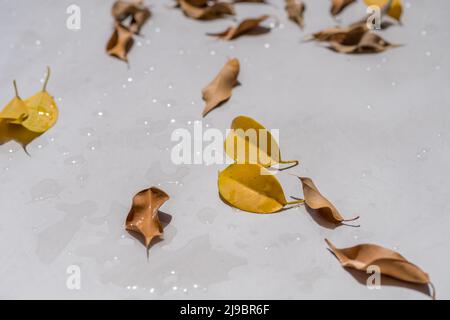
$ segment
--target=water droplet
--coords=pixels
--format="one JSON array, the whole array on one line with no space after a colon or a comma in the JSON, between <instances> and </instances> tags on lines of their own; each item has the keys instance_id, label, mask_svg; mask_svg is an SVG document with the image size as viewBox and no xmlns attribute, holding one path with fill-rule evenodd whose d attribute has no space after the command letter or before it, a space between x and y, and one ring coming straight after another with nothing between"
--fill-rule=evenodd
<instances>
[{"instance_id":1,"label":"water droplet","mask_svg":"<svg viewBox=\"0 0 450 320\"><path fill-rule=\"evenodd\" d=\"M170 121L171 123L175 123L177 121L175 119L171 119Z\"/></svg>"},{"instance_id":2,"label":"water droplet","mask_svg":"<svg viewBox=\"0 0 450 320\"><path fill-rule=\"evenodd\" d=\"M426 36L427 35L427 31L426 30L422 30L421 33L422 36Z\"/></svg>"},{"instance_id":3,"label":"water droplet","mask_svg":"<svg viewBox=\"0 0 450 320\"><path fill-rule=\"evenodd\" d=\"M41 45L41 41L40 40L36 40L35 43L38 47L39 46Z\"/></svg>"},{"instance_id":4,"label":"water droplet","mask_svg":"<svg viewBox=\"0 0 450 320\"><path fill-rule=\"evenodd\" d=\"M270 49L270 44L269 43L265 43L264 46L264 48L268 49L269 47Z\"/></svg>"},{"instance_id":5,"label":"water droplet","mask_svg":"<svg viewBox=\"0 0 450 320\"><path fill-rule=\"evenodd\" d=\"M211 50L210 53L210 55L214 56L216 53L214 50Z\"/></svg>"},{"instance_id":6,"label":"water droplet","mask_svg":"<svg viewBox=\"0 0 450 320\"><path fill-rule=\"evenodd\" d=\"M432 55L431 51L426 51L425 54L426 56L430 57Z\"/></svg>"},{"instance_id":7,"label":"water droplet","mask_svg":"<svg viewBox=\"0 0 450 320\"><path fill-rule=\"evenodd\" d=\"M370 110L372 109L372 107L369 103L369 105L367 105L367 109Z\"/></svg>"},{"instance_id":8,"label":"water droplet","mask_svg":"<svg viewBox=\"0 0 450 320\"><path fill-rule=\"evenodd\" d=\"M130 82L134 81L133 80L133 78L132 77L128 77L127 81Z\"/></svg>"},{"instance_id":9,"label":"water droplet","mask_svg":"<svg viewBox=\"0 0 450 320\"><path fill-rule=\"evenodd\" d=\"M178 289L178 287L177 286L173 286L172 289L173 291L177 291Z\"/></svg>"},{"instance_id":10,"label":"water droplet","mask_svg":"<svg viewBox=\"0 0 450 320\"><path fill-rule=\"evenodd\" d=\"M396 87L397 83L394 81L390 84L394 87Z\"/></svg>"},{"instance_id":11,"label":"water droplet","mask_svg":"<svg viewBox=\"0 0 450 320\"><path fill-rule=\"evenodd\" d=\"M369 67L366 67L366 71L369 72L371 71L371 67L367 66Z\"/></svg>"},{"instance_id":12,"label":"water droplet","mask_svg":"<svg viewBox=\"0 0 450 320\"><path fill-rule=\"evenodd\" d=\"M100 117L101 117L105 114L101 111L100 111L96 113L98 114L97 115Z\"/></svg>"}]
</instances>

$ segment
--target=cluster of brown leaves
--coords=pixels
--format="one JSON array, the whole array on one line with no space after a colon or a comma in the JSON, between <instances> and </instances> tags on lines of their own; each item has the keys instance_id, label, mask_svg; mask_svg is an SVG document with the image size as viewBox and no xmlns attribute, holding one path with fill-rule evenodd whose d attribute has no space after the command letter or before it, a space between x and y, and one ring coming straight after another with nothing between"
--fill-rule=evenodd
<instances>
[{"instance_id":1,"label":"cluster of brown leaves","mask_svg":"<svg viewBox=\"0 0 450 320\"><path fill-rule=\"evenodd\" d=\"M382 52L390 48L399 47L395 44L392 44L370 29L367 22L367 17L365 17L346 27L336 27L325 29L319 32L314 33L310 38L318 42L326 42L329 44L328 48L336 52L348 54L373 53L377 53ZM400 0L386 0L384 5L381 9L382 18L387 15L399 20L401 13L401 3L397 2ZM334 16L340 13L349 5L355 2L355 0L332 0L331 14ZM364 0L369 6L372 2L376 4L381 1L373 0Z\"/></svg>"},{"instance_id":2,"label":"cluster of brown leaves","mask_svg":"<svg viewBox=\"0 0 450 320\"><path fill-rule=\"evenodd\" d=\"M141 0L126 1L122 0L117 0L112 7L112 15L115 20L114 31L107 44L106 50L108 54L124 61L128 61L127 55L134 43L133 36L140 33L141 28L150 17L151 13L149 9L143 5L143 1Z\"/></svg>"}]
</instances>

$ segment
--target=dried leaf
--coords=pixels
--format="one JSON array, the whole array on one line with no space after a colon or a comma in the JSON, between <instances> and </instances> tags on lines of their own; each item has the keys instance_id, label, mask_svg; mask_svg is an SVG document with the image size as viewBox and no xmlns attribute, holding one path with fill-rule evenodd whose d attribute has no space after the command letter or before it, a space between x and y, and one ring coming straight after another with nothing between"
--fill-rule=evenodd
<instances>
[{"instance_id":1,"label":"dried leaf","mask_svg":"<svg viewBox=\"0 0 450 320\"><path fill-rule=\"evenodd\" d=\"M429 284L433 287L430 281L429 275L415 265L410 262L398 253L389 249L373 244L363 244L352 247L339 249L334 246L327 238L325 240L330 249L335 255L343 267L347 267L366 272L368 267L373 265L379 267L382 274L404 281L419 284ZM433 299L435 293L433 291Z\"/></svg>"},{"instance_id":2,"label":"dried leaf","mask_svg":"<svg viewBox=\"0 0 450 320\"><path fill-rule=\"evenodd\" d=\"M239 59L231 59L227 61L227 62L213 81L206 86L202 91L203 100L206 102L202 115L205 116L212 110L231 97L232 90L238 83L237 79L239 74L240 68Z\"/></svg>"},{"instance_id":3,"label":"dried leaf","mask_svg":"<svg viewBox=\"0 0 450 320\"><path fill-rule=\"evenodd\" d=\"M129 25L129 30L135 33L139 33L141 28L151 15L150 11L147 7L143 6L142 1L131 1L131 2L119 0L115 2L112 8L112 14L115 19L118 23L122 23L127 18L131 17L131 21Z\"/></svg>"},{"instance_id":4,"label":"dried leaf","mask_svg":"<svg viewBox=\"0 0 450 320\"><path fill-rule=\"evenodd\" d=\"M13 83L15 91L15 96L3 109L0 113L0 119L4 119L10 123L14 123L21 124L26 117L28 116L28 112L27 107L24 101L20 97L18 93L17 86L14 79Z\"/></svg>"},{"instance_id":5,"label":"dried leaf","mask_svg":"<svg viewBox=\"0 0 450 320\"><path fill-rule=\"evenodd\" d=\"M47 73L45 81L42 90L34 95L26 99L25 103L27 107L27 118L22 122L22 126L31 131L37 133L43 133L49 129L56 123L59 113L57 105L52 96L46 91L46 87L50 76L50 69L51 68L47 67Z\"/></svg>"},{"instance_id":6,"label":"dried leaf","mask_svg":"<svg viewBox=\"0 0 450 320\"><path fill-rule=\"evenodd\" d=\"M247 163L253 164L257 163L265 167L269 167L279 164L294 164L288 168L290 168L298 164L298 160L285 161L281 160L281 153L277 142L269 131L263 126L255 120L249 117L243 116L238 116L232 121L230 133L228 135L224 144L227 155L234 159L236 163L241 164Z\"/></svg>"},{"instance_id":7,"label":"dried leaf","mask_svg":"<svg viewBox=\"0 0 450 320\"><path fill-rule=\"evenodd\" d=\"M395 45L388 42L375 33L369 31L364 34L356 45L349 44L332 41L330 44L330 49L342 53L350 54L363 53L377 53L385 51L386 49L398 47L398 45Z\"/></svg>"},{"instance_id":8,"label":"dried leaf","mask_svg":"<svg viewBox=\"0 0 450 320\"><path fill-rule=\"evenodd\" d=\"M285 9L288 15L288 18L293 21L297 24L303 29L304 27L304 17L303 15L306 8L305 3L301 0L286 0L285 3L286 1Z\"/></svg>"},{"instance_id":9,"label":"dried leaf","mask_svg":"<svg viewBox=\"0 0 450 320\"><path fill-rule=\"evenodd\" d=\"M282 187L276 178L265 168L257 164L232 164L219 173L218 183L219 193L222 199L228 204L242 210L255 213L273 213L282 210L286 205L290 205L303 203L303 200L291 202L287 202Z\"/></svg>"},{"instance_id":10,"label":"dried leaf","mask_svg":"<svg viewBox=\"0 0 450 320\"><path fill-rule=\"evenodd\" d=\"M386 11L387 15L399 21L400 21L402 15L403 9L403 5L401 0L364 0L364 1L367 6L371 6L374 5L379 7L383 9L383 11Z\"/></svg>"},{"instance_id":11,"label":"dried leaf","mask_svg":"<svg viewBox=\"0 0 450 320\"><path fill-rule=\"evenodd\" d=\"M330 11L332 16L335 16L342 12L346 7L355 2L357 1L355 0L331 0L331 7Z\"/></svg>"},{"instance_id":12,"label":"dried leaf","mask_svg":"<svg viewBox=\"0 0 450 320\"><path fill-rule=\"evenodd\" d=\"M215 2L210 5L203 7L198 7L189 3L187 0L177 0L184 14L189 17L194 19L203 20L210 20L220 18L226 15L236 15L233 7L231 4L222 2Z\"/></svg>"},{"instance_id":13,"label":"dried leaf","mask_svg":"<svg viewBox=\"0 0 450 320\"><path fill-rule=\"evenodd\" d=\"M321 42L332 42L330 41L346 44L351 44L353 45L358 43L365 32L369 31L365 24L360 24L349 27L341 27L329 28L313 34L311 39Z\"/></svg>"},{"instance_id":14,"label":"dried leaf","mask_svg":"<svg viewBox=\"0 0 450 320\"><path fill-rule=\"evenodd\" d=\"M144 239L145 246L148 247L154 237L161 236L163 233L163 228L159 218L158 210L170 197L163 191L155 187L151 187L151 188L143 190L136 194L133 198L132 207L126 219L125 228L130 231L136 232L142 235Z\"/></svg>"},{"instance_id":15,"label":"dried leaf","mask_svg":"<svg viewBox=\"0 0 450 320\"><path fill-rule=\"evenodd\" d=\"M233 0L233 3L254 3L267 4L267 0Z\"/></svg>"},{"instance_id":16,"label":"dried leaf","mask_svg":"<svg viewBox=\"0 0 450 320\"><path fill-rule=\"evenodd\" d=\"M313 182L310 178L303 177L299 177L302 183L305 202L308 207L314 210L327 220L334 223L341 223L347 221L354 221L360 217L356 217L352 219L345 219L341 216L339 212L332 203L321 194Z\"/></svg>"},{"instance_id":17,"label":"dried leaf","mask_svg":"<svg viewBox=\"0 0 450 320\"><path fill-rule=\"evenodd\" d=\"M256 33L266 33L271 29L265 28L260 26L260 23L267 19L270 16L264 15L257 18L253 18L245 19L236 26L230 27L225 30L225 31L217 33L207 33L211 36L216 36L221 39L226 40L232 40L244 34L249 34L253 32Z\"/></svg>"},{"instance_id":18,"label":"dried leaf","mask_svg":"<svg viewBox=\"0 0 450 320\"><path fill-rule=\"evenodd\" d=\"M115 29L113 34L109 40L106 49L107 53L112 56L116 57L119 59L128 62L127 54L131 48L134 42L133 37L133 32L124 26L116 22Z\"/></svg>"}]
</instances>

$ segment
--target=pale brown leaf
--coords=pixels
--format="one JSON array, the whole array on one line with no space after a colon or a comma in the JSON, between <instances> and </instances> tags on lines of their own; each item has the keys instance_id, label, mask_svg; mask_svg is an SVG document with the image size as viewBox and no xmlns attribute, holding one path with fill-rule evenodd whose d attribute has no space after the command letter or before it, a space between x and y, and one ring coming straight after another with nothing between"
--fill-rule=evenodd
<instances>
[{"instance_id":1,"label":"pale brown leaf","mask_svg":"<svg viewBox=\"0 0 450 320\"><path fill-rule=\"evenodd\" d=\"M143 236L145 245L147 248L149 246L153 238L163 234L163 228L159 216L158 210L170 197L163 191L155 187L150 188L141 191L133 197L132 207L127 217L125 225L126 230L136 232Z\"/></svg>"},{"instance_id":2,"label":"pale brown leaf","mask_svg":"<svg viewBox=\"0 0 450 320\"><path fill-rule=\"evenodd\" d=\"M352 219L344 219L339 212L331 202L320 193L318 189L310 178L303 177L299 177L302 183L303 190L305 203L308 207L314 210L324 218L330 222L336 223L338 224L347 221L352 221L357 219L360 217L356 217Z\"/></svg>"},{"instance_id":3,"label":"pale brown leaf","mask_svg":"<svg viewBox=\"0 0 450 320\"><path fill-rule=\"evenodd\" d=\"M225 31L217 33L207 33L211 36L216 36L221 39L226 40L232 40L244 34L249 33L253 31L257 32L261 29L260 31L268 32L269 29L261 27L260 23L267 19L270 16L264 15L257 18L253 18L245 19L236 26L229 27Z\"/></svg>"},{"instance_id":4,"label":"pale brown leaf","mask_svg":"<svg viewBox=\"0 0 450 320\"><path fill-rule=\"evenodd\" d=\"M186 0L177 0L184 14L189 17L194 19L203 20L210 20L220 18L226 15L236 15L232 4L221 2L215 2L210 5L199 7L191 4Z\"/></svg>"},{"instance_id":5,"label":"pale brown leaf","mask_svg":"<svg viewBox=\"0 0 450 320\"><path fill-rule=\"evenodd\" d=\"M332 16L335 16L342 12L347 6L357 1L355 0L331 0L331 7L330 11Z\"/></svg>"},{"instance_id":6,"label":"pale brown leaf","mask_svg":"<svg viewBox=\"0 0 450 320\"><path fill-rule=\"evenodd\" d=\"M133 43L133 33L129 29L118 23L116 23L114 31L112 35L107 44L106 50L109 55L116 57L124 61L128 61L127 54L131 48Z\"/></svg>"},{"instance_id":7,"label":"pale brown leaf","mask_svg":"<svg viewBox=\"0 0 450 320\"><path fill-rule=\"evenodd\" d=\"M236 86L238 82L237 80L240 69L239 59L231 59L227 61L227 62L217 75L212 82L207 85L202 91L203 100L206 102L202 115L205 116L212 110L217 107L223 102L229 99L232 93L232 89Z\"/></svg>"},{"instance_id":8,"label":"pale brown leaf","mask_svg":"<svg viewBox=\"0 0 450 320\"><path fill-rule=\"evenodd\" d=\"M304 14L306 7L303 1L301 0L285 0L285 4L286 2L285 9L288 15L288 18L297 24L303 29L304 27Z\"/></svg>"},{"instance_id":9,"label":"pale brown leaf","mask_svg":"<svg viewBox=\"0 0 450 320\"><path fill-rule=\"evenodd\" d=\"M410 262L398 253L389 249L373 244L363 244L347 248L337 249L327 238L325 240L331 250L340 262L343 267L352 268L358 270L367 272L368 266L378 266L382 274L404 281L419 284L429 284L433 286L430 281L429 275L415 265ZM433 297L434 299L435 292L433 292Z\"/></svg>"}]
</instances>

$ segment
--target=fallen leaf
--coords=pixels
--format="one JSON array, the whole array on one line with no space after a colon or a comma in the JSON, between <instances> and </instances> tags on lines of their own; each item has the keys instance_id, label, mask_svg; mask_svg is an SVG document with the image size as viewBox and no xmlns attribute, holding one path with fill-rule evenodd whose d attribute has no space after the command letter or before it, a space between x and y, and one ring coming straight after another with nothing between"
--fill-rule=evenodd
<instances>
[{"instance_id":1,"label":"fallen leaf","mask_svg":"<svg viewBox=\"0 0 450 320\"><path fill-rule=\"evenodd\" d=\"M286 1L285 9L288 15L288 18L293 21L297 24L303 29L304 27L304 17L303 15L306 8L305 3L301 0L286 0L285 3Z\"/></svg>"},{"instance_id":2,"label":"fallen leaf","mask_svg":"<svg viewBox=\"0 0 450 320\"><path fill-rule=\"evenodd\" d=\"M363 244L352 247L339 249L334 246L327 238L325 240L331 250L340 262L342 266L366 272L369 266L378 266L382 274L407 282L419 284L430 284L433 289L433 300L435 297L435 291L428 274L415 265L410 262L398 253L389 249L373 244Z\"/></svg>"},{"instance_id":3,"label":"fallen leaf","mask_svg":"<svg viewBox=\"0 0 450 320\"><path fill-rule=\"evenodd\" d=\"M226 15L236 15L233 7L231 4L222 2L214 2L210 5L203 7L198 7L189 3L188 1L184 0L177 0L184 14L189 17L194 19L203 20L210 20L220 18Z\"/></svg>"},{"instance_id":4,"label":"fallen leaf","mask_svg":"<svg viewBox=\"0 0 450 320\"><path fill-rule=\"evenodd\" d=\"M401 0L364 0L364 1L367 6L371 6L374 5L379 7L384 11L391 17L397 20L398 21L400 21L402 15L403 9L403 5Z\"/></svg>"},{"instance_id":5,"label":"fallen leaf","mask_svg":"<svg viewBox=\"0 0 450 320\"><path fill-rule=\"evenodd\" d=\"M46 87L50 76L50 69L51 68L47 67L47 73L46 78L41 91L30 97L25 100L25 103L27 107L27 112L28 116L26 118L22 123L23 127L33 132L38 133L42 133L46 131L52 127L56 122L59 114L57 105L52 96L46 91Z\"/></svg>"},{"instance_id":6,"label":"fallen leaf","mask_svg":"<svg viewBox=\"0 0 450 320\"><path fill-rule=\"evenodd\" d=\"M302 204L303 200L299 200L291 202L287 202L282 188L278 180L265 168L257 164L232 164L219 173L218 183L219 193L222 199L228 204L242 210L255 213L272 213L280 211L287 205Z\"/></svg>"},{"instance_id":7,"label":"fallen leaf","mask_svg":"<svg viewBox=\"0 0 450 320\"><path fill-rule=\"evenodd\" d=\"M331 7L330 11L332 16L335 16L342 12L346 7L355 2L357 1L355 0L332 0L331 3Z\"/></svg>"},{"instance_id":8,"label":"fallen leaf","mask_svg":"<svg viewBox=\"0 0 450 320\"><path fill-rule=\"evenodd\" d=\"M288 168L290 168L298 164L298 160L285 161L281 160L281 153L277 142L269 131L262 125L252 118L245 116L237 116L232 122L230 131L224 143L225 151L236 163L241 164L250 163L248 164L253 164L257 163L265 167L270 167L279 164L293 164Z\"/></svg>"},{"instance_id":9,"label":"fallen leaf","mask_svg":"<svg viewBox=\"0 0 450 320\"><path fill-rule=\"evenodd\" d=\"M314 210L327 220L334 223L340 223L348 221L354 221L360 217L356 217L352 219L345 219L341 216L339 212L332 203L321 194L313 182L310 178L303 177L299 177L302 183L305 203L308 207Z\"/></svg>"},{"instance_id":10,"label":"fallen leaf","mask_svg":"<svg viewBox=\"0 0 450 320\"><path fill-rule=\"evenodd\" d=\"M245 19L236 26L229 27L225 31L217 33L209 33L206 35L215 36L220 39L227 40L232 40L244 34L249 34L253 32L256 33L260 33L258 32L265 33L271 29L265 28L260 26L260 23L267 19L270 16L264 15L257 18L253 18Z\"/></svg>"},{"instance_id":11,"label":"fallen leaf","mask_svg":"<svg viewBox=\"0 0 450 320\"><path fill-rule=\"evenodd\" d=\"M109 55L116 57L121 60L128 62L127 54L131 48L134 42L133 37L133 32L124 26L116 22L115 27L113 34L109 40L107 44L106 50Z\"/></svg>"},{"instance_id":12,"label":"fallen leaf","mask_svg":"<svg viewBox=\"0 0 450 320\"><path fill-rule=\"evenodd\" d=\"M15 96L3 109L0 113L0 119L4 119L10 123L14 123L21 124L26 117L28 116L28 112L27 107L24 101L20 98L15 80L14 79L13 84L15 91Z\"/></svg>"},{"instance_id":13,"label":"fallen leaf","mask_svg":"<svg viewBox=\"0 0 450 320\"><path fill-rule=\"evenodd\" d=\"M163 191L155 187L151 187L151 188L143 190L136 194L133 198L132 207L126 219L125 228L130 231L136 232L143 236L145 245L148 248L153 238L163 234L163 228L159 218L158 210L170 197Z\"/></svg>"},{"instance_id":14,"label":"fallen leaf","mask_svg":"<svg viewBox=\"0 0 450 320\"><path fill-rule=\"evenodd\" d=\"M147 7L143 6L143 1L138 0L136 1L124 1L120 0L115 2L112 8L112 14L117 22L121 23L127 18L132 17L128 27L131 32L135 33L139 33L141 28L151 15L150 11Z\"/></svg>"},{"instance_id":15,"label":"fallen leaf","mask_svg":"<svg viewBox=\"0 0 450 320\"><path fill-rule=\"evenodd\" d=\"M233 0L233 3L254 3L267 4L267 0Z\"/></svg>"},{"instance_id":16,"label":"fallen leaf","mask_svg":"<svg viewBox=\"0 0 450 320\"><path fill-rule=\"evenodd\" d=\"M369 31L364 33L357 44L351 44L335 42L335 41L330 42L330 49L331 49L337 52L349 54L364 53L377 53L382 52L390 48L394 48L400 45L395 45L388 42L375 33Z\"/></svg>"},{"instance_id":17,"label":"fallen leaf","mask_svg":"<svg viewBox=\"0 0 450 320\"><path fill-rule=\"evenodd\" d=\"M227 62L217 75L212 82L207 85L202 91L203 100L206 102L202 115L204 117L212 110L231 97L232 90L238 83L237 79L239 74L240 68L240 64L238 59L231 59L227 61Z\"/></svg>"},{"instance_id":18,"label":"fallen leaf","mask_svg":"<svg viewBox=\"0 0 450 320\"><path fill-rule=\"evenodd\" d=\"M346 27L337 27L325 29L319 32L314 33L311 37L313 39L320 42L332 42L330 41L341 43L350 44L354 44L358 43L364 33L368 31L367 25L363 24L359 24L354 26Z\"/></svg>"}]
</instances>

